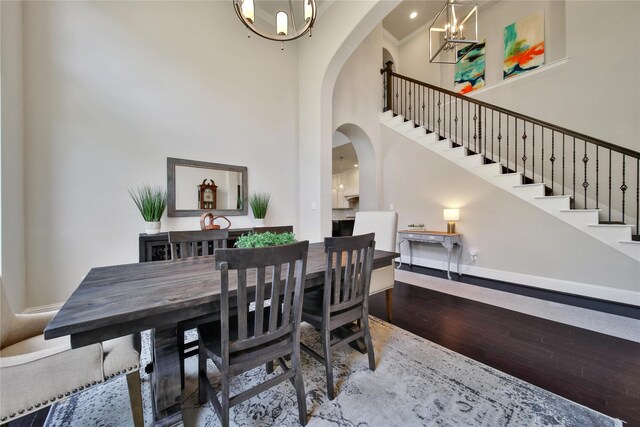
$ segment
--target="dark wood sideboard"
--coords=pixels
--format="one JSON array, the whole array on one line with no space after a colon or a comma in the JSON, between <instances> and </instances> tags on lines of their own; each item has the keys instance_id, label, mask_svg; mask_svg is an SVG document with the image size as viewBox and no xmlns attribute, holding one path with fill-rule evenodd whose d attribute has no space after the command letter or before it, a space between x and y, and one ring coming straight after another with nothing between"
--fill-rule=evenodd
<instances>
[{"instance_id":1,"label":"dark wood sideboard","mask_svg":"<svg viewBox=\"0 0 640 427\"><path fill-rule=\"evenodd\" d=\"M139 233L139 262L143 262L167 260L171 259L170 247L168 241L168 232L163 232L155 235L150 235L143 233ZM243 228L229 229L228 247L232 248L237 238L244 234L255 231L270 231L268 227L258 227L256 228ZM288 226L282 227L273 227L273 232L293 232L293 226Z\"/></svg>"}]
</instances>

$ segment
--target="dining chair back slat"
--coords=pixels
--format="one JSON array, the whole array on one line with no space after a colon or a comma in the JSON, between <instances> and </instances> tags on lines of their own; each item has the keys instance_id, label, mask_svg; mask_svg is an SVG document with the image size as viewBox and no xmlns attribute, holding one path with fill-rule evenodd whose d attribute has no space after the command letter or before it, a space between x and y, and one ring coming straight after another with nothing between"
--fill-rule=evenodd
<instances>
[{"instance_id":1,"label":"dining chair back slat","mask_svg":"<svg viewBox=\"0 0 640 427\"><path fill-rule=\"evenodd\" d=\"M171 253L172 260L179 260L202 256L212 255L216 248L227 248L228 230L194 230L192 231L172 231L168 232L168 237ZM208 243L211 242L211 251Z\"/></svg>"}]
</instances>

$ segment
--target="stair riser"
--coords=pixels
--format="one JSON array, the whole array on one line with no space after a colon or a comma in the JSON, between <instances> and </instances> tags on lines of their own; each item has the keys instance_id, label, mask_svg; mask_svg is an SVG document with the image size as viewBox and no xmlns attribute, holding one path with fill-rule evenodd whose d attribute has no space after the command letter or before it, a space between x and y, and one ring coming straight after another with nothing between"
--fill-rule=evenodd
<instances>
[{"instance_id":1,"label":"stair riser","mask_svg":"<svg viewBox=\"0 0 640 427\"><path fill-rule=\"evenodd\" d=\"M534 197L539 197L544 196L544 186L538 185L529 186L513 187L512 191L521 198L529 200L536 198Z\"/></svg>"},{"instance_id":2,"label":"stair riser","mask_svg":"<svg viewBox=\"0 0 640 427\"><path fill-rule=\"evenodd\" d=\"M473 155L471 156L467 156L463 158L460 160L460 164L463 165L468 168L472 168L477 167L482 165L484 161L484 156L480 155Z\"/></svg>"},{"instance_id":3,"label":"stair riser","mask_svg":"<svg viewBox=\"0 0 640 427\"><path fill-rule=\"evenodd\" d=\"M566 222L576 227L586 230L588 225L598 224L599 220L599 216L597 212L593 212L577 210L570 211L561 211L558 213L560 218Z\"/></svg>"},{"instance_id":4,"label":"stair riser","mask_svg":"<svg viewBox=\"0 0 640 427\"><path fill-rule=\"evenodd\" d=\"M497 175L492 178L493 182L497 185L503 188L510 190L514 187L512 186L521 185L522 183L522 176L518 174L509 174L507 175Z\"/></svg>"},{"instance_id":5,"label":"stair riser","mask_svg":"<svg viewBox=\"0 0 640 427\"><path fill-rule=\"evenodd\" d=\"M489 179L497 175L501 174L501 165L497 163L482 165L473 171L478 175Z\"/></svg>"},{"instance_id":6,"label":"stair riser","mask_svg":"<svg viewBox=\"0 0 640 427\"><path fill-rule=\"evenodd\" d=\"M570 209L570 202L569 198L544 198L540 199L535 199L532 201L535 205L544 210L551 213L556 213L560 210L566 210Z\"/></svg>"},{"instance_id":7,"label":"stair riser","mask_svg":"<svg viewBox=\"0 0 640 427\"><path fill-rule=\"evenodd\" d=\"M601 240L616 243L620 241L631 240L631 227L625 226L609 226L604 225L596 227L587 227L589 234Z\"/></svg>"}]
</instances>

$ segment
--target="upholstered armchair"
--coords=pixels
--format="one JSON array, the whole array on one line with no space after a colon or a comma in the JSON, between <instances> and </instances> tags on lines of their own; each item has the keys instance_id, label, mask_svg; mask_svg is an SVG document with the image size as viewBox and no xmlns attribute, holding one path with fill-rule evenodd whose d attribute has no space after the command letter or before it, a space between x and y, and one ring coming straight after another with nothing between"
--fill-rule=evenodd
<instances>
[{"instance_id":1,"label":"upholstered armchair","mask_svg":"<svg viewBox=\"0 0 640 427\"><path fill-rule=\"evenodd\" d=\"M354 225L353 236L373 232L375 233L376 249L393 252L396 252L397 220L397 213L392 211L371 211L367 212L357 212ZM386 293L386 313L387 321L392 321L392 293L395 279L394 275L395 269L393 264L381 269L373 270L370 286L370 295L385 291Z\"/></svg>"},{"instance_id":2,"label":"upholstered armchair","mask_svg":"<svg viewBox=\"0 0 640 427\"><path fill-rule=\"evenodd\" d=\"M132 335L111 340L71 350L69 337L63 337L50 340L44 340L43 330L57 312L53 311L29 314L15 314L9 304L0 279L1 308L0 339L0 422L5 423L47 406L59 400L120 375L126 374L129 390L134 423L137 427L143 425L140 389L138 339Z\"/></svg>"}]
</instances>

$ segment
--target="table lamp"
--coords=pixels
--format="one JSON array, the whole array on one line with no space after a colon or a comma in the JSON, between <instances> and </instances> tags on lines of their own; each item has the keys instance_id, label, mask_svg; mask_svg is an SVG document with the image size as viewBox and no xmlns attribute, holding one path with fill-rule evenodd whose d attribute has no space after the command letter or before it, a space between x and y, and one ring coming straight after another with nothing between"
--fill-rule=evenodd
<instances>
[{"instance_id":1,"label":"table lamp","mask_svg":"<svg viewBox=\"0 0 640 427\"><path fill-rule=\"evenodd\" d=\"M455 233L455 221L459 221L459 209L443 209L443 219L447 221L448 221L447 228L447 233Z\"/></svg>"}]
</instances>

